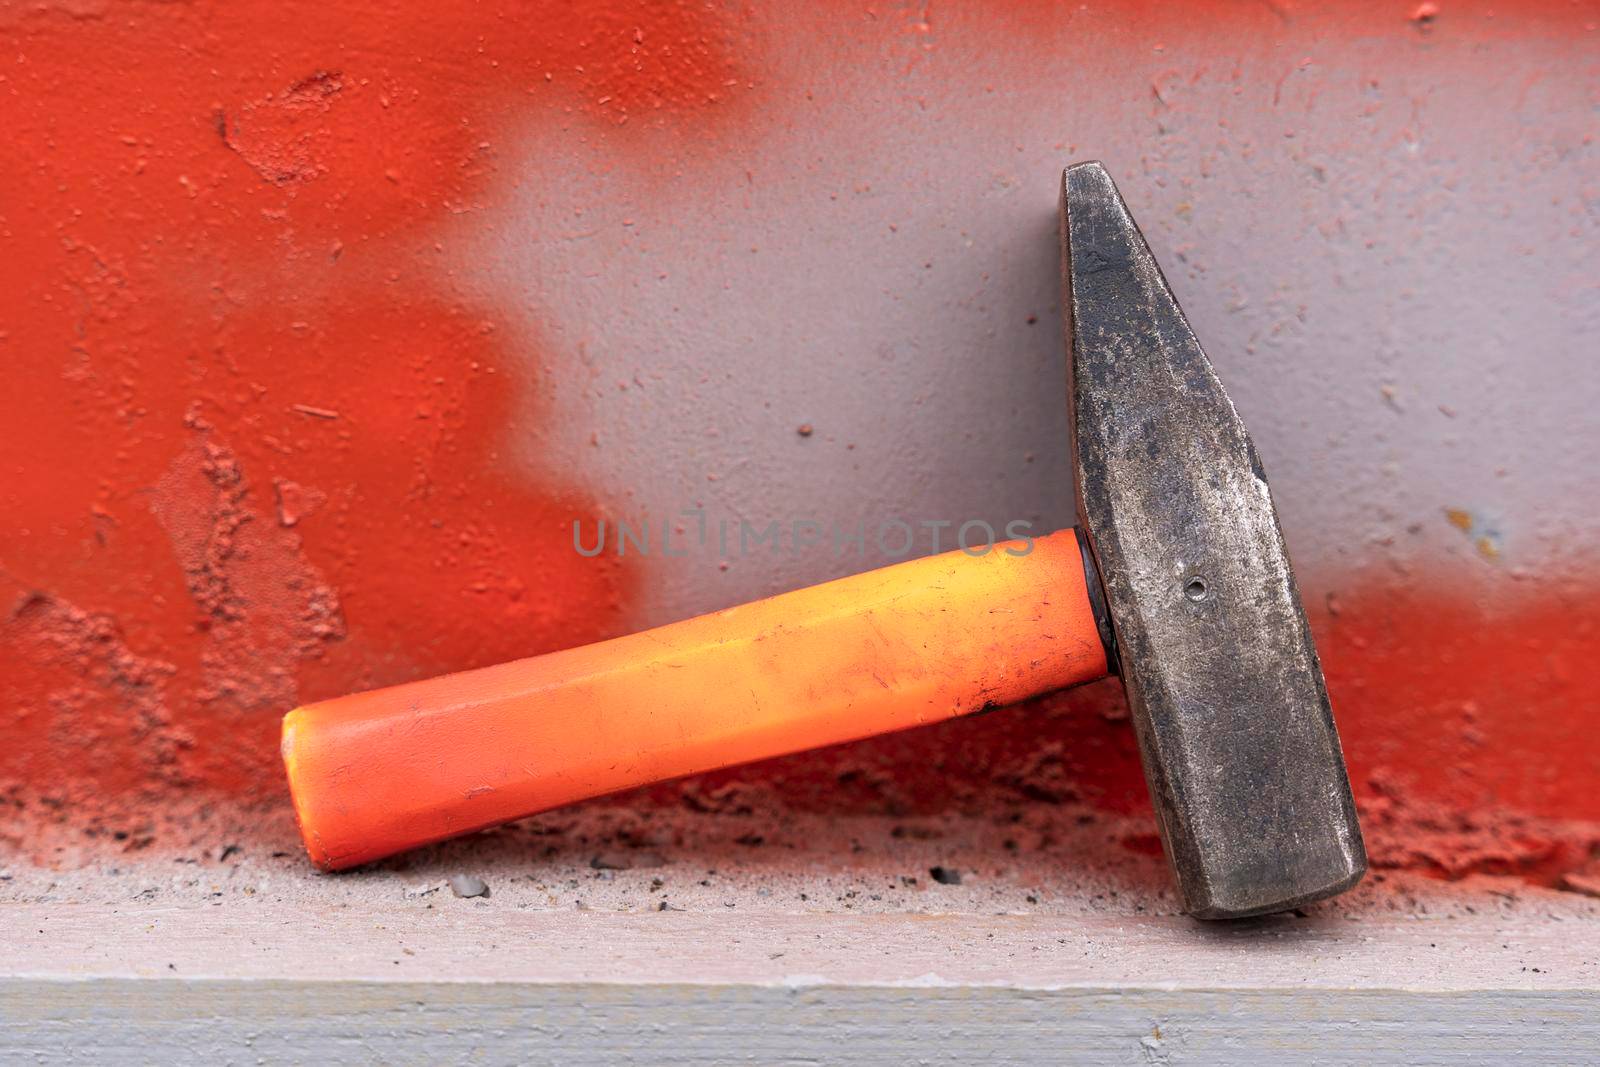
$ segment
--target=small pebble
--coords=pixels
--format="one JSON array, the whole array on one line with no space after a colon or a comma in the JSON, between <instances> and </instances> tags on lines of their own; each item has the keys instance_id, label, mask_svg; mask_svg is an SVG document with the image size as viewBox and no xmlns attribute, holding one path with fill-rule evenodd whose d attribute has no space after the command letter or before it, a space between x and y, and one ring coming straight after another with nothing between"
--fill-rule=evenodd
<instances>
[{"instance_id":1,"label":"small pebble","mask_svg":"<svg viewBox=\"0 0 1600 1067\"><path fill-rule=\"evenodd\" d=\"M480 878L470 875L454 875L449 878L449 884L454 896L461 898L468 898L481 896L487 898L491 895L488 885Z\"/></svg>"},{"instance_id":2,"label":"small pebble","mask_svg":"<svg viewBox=\"0 0 1600 1067\"><path fill-rule=\"evenodd\" d=\"M946 885L959 885L963 881L959 870L934 865L929 871L930 876L938 883Z\"/></svg>"},{"instance_id":3,"label":"small pebble","mask_svg":"<svg viewBox=\"0 0 1600 1067\"><path fill-rule=\"evenodd\" d=\"M809 423L804 423L799 426L797 430L798 434L803 437L810 437L814 432L814 427Z\"/></svg>"}]
</instances>

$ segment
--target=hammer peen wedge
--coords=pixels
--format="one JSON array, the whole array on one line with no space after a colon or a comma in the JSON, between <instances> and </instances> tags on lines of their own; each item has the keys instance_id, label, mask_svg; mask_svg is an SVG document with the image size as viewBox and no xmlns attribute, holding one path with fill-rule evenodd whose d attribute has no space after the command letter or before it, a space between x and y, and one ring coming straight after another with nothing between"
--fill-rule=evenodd
<instances>
[{"instance_id":1,"label":"hammer peen wedge","mask_svg":"<svg viewBox=\"0 0 1600 1067\"><path fill-rule=\"evenodd\" d=\"M1344 891L1361 879L1366 859L1332 713L1262 467L1249 437L1104 167L1083 162L1064 174L1061 218L1063 293L1070 361L1070 410L1080 526L1025 543L1002 543L981 556L958 551L903 563L598 644L300 707L283 720L283 753L300 828L313 862L334 870L592 797L681 776L942 720L1119 673L1126 688L1150 790L1184 910L1200 918L1240 917L1282 910Z\"/></svg>"}]
</instances>

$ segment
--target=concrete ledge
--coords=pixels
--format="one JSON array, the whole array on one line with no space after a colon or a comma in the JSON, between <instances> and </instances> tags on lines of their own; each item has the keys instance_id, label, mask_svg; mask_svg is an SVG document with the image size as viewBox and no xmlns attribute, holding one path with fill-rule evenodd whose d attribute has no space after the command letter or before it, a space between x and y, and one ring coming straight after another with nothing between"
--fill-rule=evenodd
<instances>
[{"instance_id":1,"label":"concrete ledge","mask_svg":"<svg viewBox=\"0 0 1600 1067\"><path fill-rule=\"evenodd\" d=\"M186 906L112 911L96 905L6 906L0 914L11 948L8 978L0 979L0 1061L63 1063L83 1060L210 1061L563 1062L955 1062L1162 1063L1203 1062L1489 1062L1535 1050L1553 1062L1579 1062L1600 1048L1600 1000L1595 928L1528 914L1439 918L1284 917L1215 927L1176 917L912 915L738 915L506 910L481 901L450 899L431 910L410 907L384 917L356 908Z\"/></svg>"},{"instance_id":2,"label":"concrete ledge","mask_svg":"<svg viewBox=\"0 0 1600 1067\"><path fill-rule=\"evenodd\" d=\"M198 832L193 847L40 860L14 855L0 870L0 1063L114 1061L315 1062L934 1062L1500 1062L1535 1051L1551 1062L1584 1062L1600 1047L1600 899L1495 875L1445 882L1403 870L1381 870L1353 894L1290 915L1210 925L1175 915L1161 859L1125 845L1146 824L1034 812L1025 821L972 819L665 816L596 808L507 828L345 875L319 875L270 827L251 840ZM483 879L489 896L455 896L448 882L461 874Z\"/></svg>"},{"instance_id":3,"label":"concrete ledge","mask_svg":"<svg viewBox=\"0 0 1600 1067\"><path fill-rule=\"evenodd\" d=\"M0 1037L0 1059L41 1062L336 1062L647 1063L754 1062L1169 1064L1196 1062L1504 1063L1536 1049L1549 1062L1584 1062L1600 1047L1600 1021L1593 998L1558 992L1458 993L1357 990L1033 989L961 986L802 986L579 983L343 982L100 979L65 985L14 980L0 982L7 1023Z\"/></svg>"}]
</instances>

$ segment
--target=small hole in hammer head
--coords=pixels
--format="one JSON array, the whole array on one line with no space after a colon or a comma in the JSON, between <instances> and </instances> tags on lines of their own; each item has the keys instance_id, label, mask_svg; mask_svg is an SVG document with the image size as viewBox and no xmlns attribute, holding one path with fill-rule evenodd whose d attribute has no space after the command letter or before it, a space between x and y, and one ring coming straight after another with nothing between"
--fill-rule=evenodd
<instances>
[{"instance_id":1,"label":"small hole in hammer head","mask_svg":"<svg viewBox=\"0 0 1600 1067\"><path fill-rule=\"evenodd\" d=\"M1199 602L1206 599L1209 590L1206 580L1200 576L1193 576L1184 584L1184 594L1187 599L1193 602Z\"/></svg>"}]
</instances>

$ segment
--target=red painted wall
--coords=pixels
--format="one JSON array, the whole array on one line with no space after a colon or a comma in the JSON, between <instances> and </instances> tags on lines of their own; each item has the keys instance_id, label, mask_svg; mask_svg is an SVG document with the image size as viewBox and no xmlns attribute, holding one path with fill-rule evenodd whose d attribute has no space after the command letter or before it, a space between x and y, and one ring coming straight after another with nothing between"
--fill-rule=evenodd
<instances>
[{"instance_id":1,"label":"red painted wall","mask_svg":"<svg viewBox=\"0 0 1600 1067\"><path fill-rule=\"evenodd\" d=\"M0 403L0 793L19 841L35 822L136 827L156 811L219 803L284 804L276 722L295 703L594 640L631 626L654 561L585 560L570 551L570 523L606 510L581 475L534 474L512 459L508 434L569 418L549 386L587 373L568 345L529 346L493 293L461 272L520 184L513 146L532 128L544 143L596 146L644 188L693 181L698 167L762 137L831 135L789 108L852 48L900 49L949 30L936 10L846 5L790 26L776 13L689 2L489 5L216 3L59 2L0 3L0 353L7 387ZM1579 863L1600 836L1600 747L1590 741L1600 705L1600 588L1584 558L1567 560L1555 581L1484 579L1458 560L1401 573L1357 560L1312 566L1304 584L1377 859L1446 873L1511 869L1543 880ZM1012 711L712 778L762 782L790 804L844 811L979 808L997 795L1134 810L1145 802L1132 743L1113 684ZM1227 63L1226 42L1306 15L1332 41L1456 32L1487 42L1594 33L1593 5L1514 3L1497 15L1349 4L1307 11L1271 1L1186 8L1128 2L1098 9L1111 55L1197 38ZM985 30L988 55L1047 53L1072 4L999 7ZM805 37L786 65L768 61L785 35Z\"/></svg>"}]
</instances>

